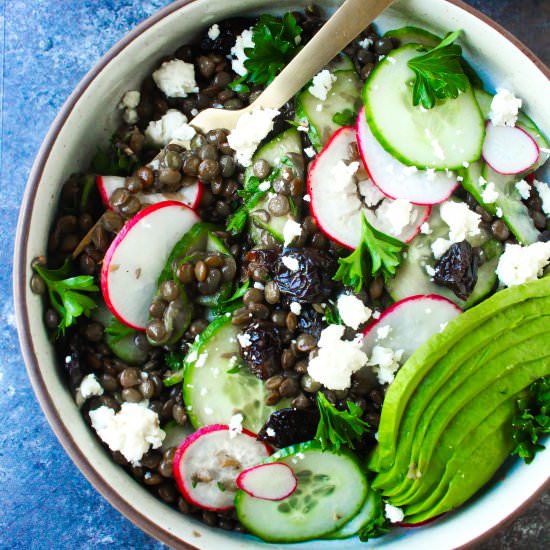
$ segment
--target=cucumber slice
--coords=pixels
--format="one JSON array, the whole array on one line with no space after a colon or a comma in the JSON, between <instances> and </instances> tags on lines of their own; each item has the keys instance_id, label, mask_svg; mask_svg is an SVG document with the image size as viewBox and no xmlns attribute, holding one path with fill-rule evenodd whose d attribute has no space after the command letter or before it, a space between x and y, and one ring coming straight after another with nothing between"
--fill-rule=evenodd
<instances>
[{"instance_id":1,"label":"cucumber slice","mask_svg":"<svg viewBox=\"0 0 550 550\"><path fill-rule=\"evenodd\" d=\"M420 45L430 49L438 45L441 41L442 38L424 29L414 26L406 26L401 28L387 31L383 36L383 38L389 38L397 40L401 46L412 43Z\"/></svg>"},{"instance_id":2,"label":"cucumber slice","mask_svg":"<svg viewBox=\"0 0 550 550\"><path fill-rule=\"evenodd\" d=\"M214 320L200 336L185 360L183 393L189 419L195 428L213 424L229 424L232 416L239 412L244 416L243 426L257 434L271 413L278 408L287 407L287 401L282 401L275 407L264 405L267 394L263 381L253 376L243 364L240 358L237 336L239 329L231 324L231 316L225 315Z\"/></svg>"},{"instance_id":3,"label":"cucumber slice","mask_svg":"<svg viewBox=\"0 0 550 550\"><path fill-rule=\"evenodd\" d=\"M421 169L433 168L454 170L462 167L464 162L473 162L481 158L481 149L485 132L484 121L471 87L457 97L437 104L434 108L427 111L419 106L413 108L411 85L415 77L413 71L407 66L407 62L418 54L419 45L409 44L393 51L374 69L366 83L363 94L367 118L370 128L383 147L402 163L416 166Z\"/></svg>"},{"instance_id":4,"label":"cucumber slice","mask_svg":"<svg viewBox=\"0 0 550 550\"><path fill-rule=\"evenodd\" d=\"M349 451L342 449L336 453L327 450L323 451L317 442L311 441L280 450L263 462L283 462L292 468L298 480L298 487L292 495L280 501L271 501L255 498L242 491L238 491L235 502L238 519L250 532L269 542L296 542L320 538L340 528L358 513L367 495L367 482L357 458Z\"/></svg>"},{"instance_id":5,"label":"cucumber slice","mask_svg":"<svg viewBox=\"0 0 550 550\"><path fill-rule=\"evenodd\" d=\"M488 120L489 118L493 96L489 93L484 90L479 88L475 88L474 91L475 97L481 112L485 120Z\"/></svg>"},{"instance_id":6,"label":"cucumber slice","mask_svg":"<svg viewBox=\"0 0 550 550\"><path fill-rule=\"evenodd\" d=\"M378 512L378 508L380 505L380 497L375 491L369 490L366 498L359 512L346 524L334 532L325 537L327 539L342 539L349 538L356 535L362 528L372 521Z\"/></svg>"},{"instance_id":7,"label":"cucumber slice","mask_svg":"<svg viewBox=\"0 0 550 550\"><path fill-rule=\"evenodd\" d=\"M347 69L342 62L331 71L336 78L324 102L313 95L306 89L296 97L296 114L298 122L309 125L308 136L314 148L319 152L328 141L335 131L343 126L333 121L334 115L347 110L357 113L360 107L361 82L350 60L351 66Z\"/></svg>"},{"instance_id":8,"label":"cucumber slice","mask_svg":"<svg viewBox=\"0 0 550 550\"><path fill-rule=\"evenodd\" d=\"M411 243L395 277L389 280L387 284L388 292L395 301L399 301L411 296L422 294L435 294L445 297L463 309L467 309L477 303L494 289L497 281L496 270L499 258L502 252L502 245L484 233L468 240L474 246L481 246L485 254L485 262L478 269L478 279L473 291L467 301L462 300L447 288L434 283L426 271L426 265L433 267L435 263L431 248L432 243L438 238L447 238L449 228L441 218L438 207L433 208L429 221L431 231L430 235L419 234Z\"/></svg>"}]
</instances>

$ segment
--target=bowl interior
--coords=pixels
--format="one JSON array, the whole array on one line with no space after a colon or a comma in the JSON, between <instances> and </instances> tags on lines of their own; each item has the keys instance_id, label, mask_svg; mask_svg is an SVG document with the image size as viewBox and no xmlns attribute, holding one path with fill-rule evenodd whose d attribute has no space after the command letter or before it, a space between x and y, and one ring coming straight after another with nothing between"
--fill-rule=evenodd
<instances>
[{"instance_id":1,"label":"bowl interior","mask_svg":"<svg viewBox=\"0 0 550 550\"><path fill-rule=\"evenodd\" d=\"M143 24L113 48L82 82L69 99L53 125L40 152L29 180L19 220L15 262L15 298L22 349L35 391L55 432L75 462L92 483L121 511L146 531L174 547L186 547L185 543L202 548L247 548L271 546L249 537L210 528L171 509L150 495L110 459L84 422L55 366L55 358L42 322L42 301L29 291L30 261L46 250L47 236L61 185L71 173L86 165L98 145L106 140L117 124L116 106L125 91L136 87L141 79L155 67L158 58L174 50L214 22L235 14L280 11L306 5L307 1L242 0L236 3L219 0L179 0ZM418 25L441 34L458 28L465 30L465 54L479 72L489 89L508 87L524 100L524 106L546 133L550 135L550 84L547 73L496 29L474 16L461 5L440 0L400 0L377 20L380 31L406 25ZM459 547L495 528L543 486L548 479L549 448L528 467L515 461L498 479L467 507L419 529L398 529L370 545L390 548L406 543L410 549L433 547L435 540L439 548ZM340 541L317 541L300 544L299 548L353 548L358 542L352 539ZM317 2L330 10L340 2L334 0Z\"/></svg>"}]
</instances>

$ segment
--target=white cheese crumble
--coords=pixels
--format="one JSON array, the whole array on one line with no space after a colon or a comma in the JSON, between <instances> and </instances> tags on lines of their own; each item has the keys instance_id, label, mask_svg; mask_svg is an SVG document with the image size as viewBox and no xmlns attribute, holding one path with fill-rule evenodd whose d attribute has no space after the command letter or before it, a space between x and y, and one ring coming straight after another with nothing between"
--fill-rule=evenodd
<instances>
[{"instance_id":1,"label":"white cheese crumble","mask_svg":"<svg viewBox=\"0 0 550 550\"><path fill-rule=\"evenodd\" d=\"M314 76L312 80L312 84L309 88L309 92L315 97L321 100L321 101L325 101L330 90L333 84L336 80L336 76L332 74L329 70L325 69Z\"/></svg>"},{"instance_id":2,"label":"white cheese crumble","mask_svg":"<svg viewBox=\"0 0 550 550\"><path fill-rule=\"evenodd\" d=\"M546 216L550 218L550 187L547 183L534 179L534 186L540 197L542 201L542 209Z\"/></svg>"},{"instance_id":3,"label":"white cheese crumble","mask_svg":"<svg viewBox=\"0 0 550 550\"><path fill-rule=\"evenodd\" d=\"M251 29L246 29L238 36L237 36L235 44L230 51L232 58L231 62L233 71L240 76L244 76L247 72L244 62L249 58L244 51L247 48L254 48L253 33Z\"/></svg>"},{"instance_id":4,"label":"white cheese crumble","mask_svg":"<svg viewBox=\"0 0 550 550\"><path fill-rule=\"evenodd\" d=\"M304 195L303 200L306 202L311 202L311 198L309 194L305 194L307 195Z\"/></svg>"},{"instance_id":5,"label":"white cheese crumble","mask_svg":"<svg viewBox=\"0 0 550 550\"><path fill-rule=\"evenodd\" d=\"M381 192L377 186L373 184L371 180L367 179L358 182L357 186L360 194L361 195L366 206L371 207L378 205L386 196Z\"/></svg>"},{"instance_id":6,"label":"white cheese crumble","mask_svg":"<svg viewBox=\"0 0 550 550\"><path fill-rule=\"evenodd\" d=\"M227 138L228 145L236 152L237 161L244 167L250 166L252 162L252 157L259 144L273 128L273 119L279 114L279 110L257 108L242 115L237 122L236 126L230 133Z\"/></svg>"},{"instance_id":7,"label":"white cheese crumble","mask_svg":"<svg viewBox=\"0 0 550 550\"><path fill-rule=\"evenodd\" d=\"M297 271L299 268L299 263L297 259L292 257L284 256L283 256L281 260L284 265L290 270L293 271Z\"/></svg>"},{"instance_id":8,"label":"white cheese crumble","mask_svg":"<svg viewBox=\"0 0 550 550\"><path fill-rule=\"evenodd\" d=\"M84 377L82 380L78 390L81 396L84 400L89 398L93 396L99 396L103 395L104 391L95 374L91 373Z\"/></svg>"},{"instance_id":9,"label":"white cheese crumble","mask_svg":"<svg viewBox=\"0 0 550 550\"><path fill-rule=\"evenodd\" d=\"M130 109L134 109L138 107L141 99L141 95L139 91L135 90L131 90L126 92L123 96L119 105L120 109L128 108Z\"/></svg>"},{"instance_id":10,"label":"white cheese crumble","mask_svg":"<svg viewBox=\"0 0 550 550\"><path fill-rule=\"evenodd\" d=\"M318 355L310 359L308 367L308 374L315 380L332 390L343 390L349 388L351 384L351 375L367 364L367 355L362 351L360 342L343 340L345 327L341 325L328 325L321 333L318 345Z\"/></svg>"},{"instance_id":11,"label":"white cheese crumble","mask_svg":"<svg viewBox=\"0 0 550 550\"><path fill-rule=\"evenodd\" d=\"M275 430L273 428L269 427L266 430L266 435L269 437L274 437L276 434Z\"/></svg>"},{"instance_id":12,"label":"white cheese crumble","mask_svg":"<svg viewBox=\"0 0 550 550\"><path fill-rule=\"evenodd\" d=\"M434 277L435 275L435 270L431 265L427 264L425 266L425 270L429 277Z\"/></svg>"},{"instance_id":13,"label":"white cheese crumble","mask_svg":"<svg viewBox=\"0 0 550 550\"><path fill-rule=\"evenodd\" d=\"M157 147L163 147L172 141L176 140L185 144L191 140L195 136L196 131L193 127L187 124L187 117L182 113L175 109L170 109L159 120L150 122L145 131L145 136L148 142Z\"/></svg>"},{"instance_id":14,"label":"white cheese crumble","mask_svg":"<svg viewBox=\"0 0 550 550\"><path fill-rule=\"evenodd\" d=\"M160 427L158 414L147 408L147 403L130 403L126 402L121 405L120 411L116 413L113 409L103 406L89 412L89 414L93 427L102 441L106 443L112 451L119 451L132 465L138 465L143 456L151 447L155 449L161 446L166 434Z\"/></svg>"},{"instance_id":15,"label":"white cheese crumble","mask_svg":"<svg viewBox=\"0 0 550 550\"><path fill-rule=\"evenodd\" d=\"M373 44L373 42L369 37L365 38L358 43L361 48L367 48Z\"/></svg>"},{"instance_id":16,"label":"white cheese crumble","mask_svg":"<svg viewBox=\"0 0 550 550\"><path fill-rule=\"evenodd\" d=\"M402 522L405 516L401 508L392 505L388 503L385 503L385 507L384 512L387 519L392 523L398 523Z\"/></svg>"},{"instance_id":17,"label":"white cheese crumble","mask_svg":"<svg viewBox=\"0 0 550 550\"><path fill-rule=\"evenodd\" d=\"M496 272L499 279L502 284L509 287L521 284L535 280L542 275L544 267L550 262L550 242L537 242L527 246L523 247L517 244L506 244L505 251L500 257Z\"/></svg>"},{"instance_id":18,"label":"white cheese crumble","mask_svg":"<svg viewBox=\"0 0 550 550\"><path fill-rule=\"evenodd\" d=\"M316 153L315 149L311 146L304 149L304 152L308 158L312 158L315 157Z\"/></svg>"},{"instance_id":19,"label":"white cheese crumble","mask_svg":"<svg viewBox=\"0 0 550 550\"><path fill-rule=\"evenodd\" d=\"M391 384L395 378L395 374L400 366L399 362L401 359L403 354L403 350L395 350L383 346L375 345L373 348L371 357L367 364L372 366L380 384Z\"/></svg>"},{"instance_id":20,"label":"white cheese crumble","mask_svg":"<svg viewBox=\"0 0 550 550\"><path fill-rule=\"evenodd\" d=\"M291 302L290 305L290 311L294 314L298 316L301 312L302 310L302 306L297 302Z\"/></svg>"},{"instance_id":21,"label":"white cheese crumble","mask_svg":"<svg viewBox=\"0 0 550 550\"><path fill-rule=\"evenodd\" d=\"M432 243L431 248L432 252L435 259L440 259L447 251L453 243L449 240L442 238L438 238Z\"/></svg>"},{"instance_id":22,"label":"white cheese crumble","mask_svg":"<svg viewBox=\"0 0 550 550\"><path fill-rule=\"evenodd\" d=\"M503 214L502 208L501 207L497 207L495 213L497 217L502 218Z\"/></svg>"},{"instance_id":23,"label":"white cheese crumble","mask_svg":"<svg viewBox=\"0 0 550 550\"><path fill-rule=\"evenodd\" d=\"M420 231L422 234L429 235L433 232L432 231L428 222L424 222L420 227Z\"/></svg>"},{"instance_id":24,"label":"white cheese crumble","mask_svg":"<svg viewBox=\"0 0 550 550\"><path fill-rule=\"evenodd\" d=\"M381 312L379 311L374 311L374 313L372 315L373 319L377 320L378 319L381 317Z\"/></svg>"},{"instance_id":25,"label":"white cheese crumble","mask_svg":"<svg viewBox=\"0 0 550 550\"><path fill-rule=\"evenodd\" d=\"M260 282L256 281L255 280L253 287L260 290L264 290L265 286L265 285Z\"/></svg>"},{"instance_id":26,"label":"white cheese crumble","mask_svg":"<svg viewBox=\"0 0 550 550\"><path fill-rule=\"evenodd\" d=\"M494 182L488 182L482 192L481 197L484 203L489 204L495 203L499 196L498 190L496 191Z\"/></svg>"},{"instance_id":27,"label":"white cheese crumble","mask_svg":"<svg viewBox=\"0 0 550 550\"><path fill-rule=\"evenodd\" d=\"M386 325L377 329L377 341L383 340L383 339L387 338L392 330L392 328L390 325Z\"/></svg>"},{"instance_id":28,"label":"white cheese crumble","mask_svg":"<svg viewBox=\"0 0 550 550\"><path fill-rule=\"evenodd\" d=\"M234 439L237 435L242 433L243 427L242 423L244 419L243 415L241 413L237 413L232 416L228 425L229 427L229 435L230 439Z\"/></svg>"},{"instance_id":29,"label":"white cheese crumble","mask_svg":"<svg viewBox=\"0 0 550 550\"><path fill-rule=\"evenodd\" d=\"M515 126L518 116L518 112L522 105L522 100L516 97L513 93L506 89L498 88L497 93L493 98L490 110L489 117L494 126Z\"/></svg>"},{"instance_id":30,"label":"white cheese crumble","mask_svg":"<svg viewBox=\"0 0 550 550\"><path fill-rule=\"evenodd\" d=\"M522 179L515 184L515 187L519 193L521 197L521 198L525 200L529 198L531 191L531 186L526 180Z\"/></svg>"},{"instance_id":31,"label":"white cheese crumble","mask_svg":"<svg viewBox=\"0 0 550 550\"><path fill-rule=\"evenodd\" d=\"M174 59L163 63L160 68L153 72L152 76L157 86L167 97L178 98L185 98L190 93L195 93L199 91L196 82L194 65L178 59Z\"/></svg>"},{"instance_id":32,"label":"white cheese crumble","mask_svg":"<svg viewBox=\"0 0 550 550\"><path fill-rule=\"evenodd\" d=\"M338 297L337 306L340 316L345 325L357 330L359 326L367 321L371 316L372 310L366 306L360 299L353 295L343 294Z\"/></svg>"},{"instance_id":33,"label":"white cheese crumble","mask_svg":"<svg viewBox=\"0 0 550 550\"><path fill-rule=\"evenodd\" d=\"M241 347L241 348L245 348L250 347L252 343L251 340L250 335L247 333L239 333L237 336L238 341Z\"/></svg>"},{"instance_id":34,"label":"white cheese crumble","mask_svg":"<svg viewBox=\"0 0 550 550\"><path fill-rule=\"evenodd\" d=\"M215 40L219 37L220 33L220 29L218 24L216 23L211 26L208 31L208 36L211 40Z\"/></svg>"},{"instance_id":35,"label":"white cheese crumble","mask_svg":"<svg viewBox=\"0 0 550 550\"><path fill-rule=\"evenodd\" d=\"M479 225L481 221L481 216L468 208L467 204L459 202L447 201L442 204L440 208L440 213L443 220L449 227L449 239L454 243L460 242L464 240L468 237L474 236L480 233Z\"/></svg>"},{"instance_id":36,"label":"white cheese crumble","mask_svg":"<svg viewBox=\"0 0 550 550\"><path fill-rule=\"evenodd\" d=\"M283 229L284 247L289 246L295 238L300 236L302 233L302 229L301 225L292 219L288 219L285 224Z\"/></svg>"},{"instance_id":37,"label":"white cheese crumble","mask_svg":"<svg viewBox=\"0 0 550 550\"><path fill-rule=\"evenodd\" d=\"M262 191L267 191L271 188L271 184L269 181L265 181L261 183L260 183L258 187L259 190Z\"/></svg>"},{"instance_id":38,"label":"white cheese crumble","mask_svg":"<svg viewBox=\"0 0 550 550\"><path fill-rule=\"evenodd\" d=\"M377 217L385 222L389 225L389 230L392 235L398 236L410 222L413 205L408 201L404 199L397 199L384 201L377 210Z\"/></svg>"}]
</instances>

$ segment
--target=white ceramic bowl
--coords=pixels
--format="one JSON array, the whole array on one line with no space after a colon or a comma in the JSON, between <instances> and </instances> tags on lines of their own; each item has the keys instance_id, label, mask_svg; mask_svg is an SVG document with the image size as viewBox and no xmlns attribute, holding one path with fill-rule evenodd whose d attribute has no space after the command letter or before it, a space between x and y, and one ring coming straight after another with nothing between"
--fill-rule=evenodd
<instances>
[{"instance_id":1,"label":"white ceramic bowl","mask_svg":"<svg viewBox=\"0 0 550 550\"><path fill-rule=\"evenodd\" d=\"M171 52L214 22L232 15L286 9L305 5L307 1L229 0L178 0L140 25L109 51L82 81L61 110L43 144L29 179L19 221L14 266L15 301L22 351L35 392L53 429L68 453L86 477L117 509L148 533L175 548L243 549L282 546L265 544L253 538L210 528L173 510L152 496L112 461L84 422L56 368L54 354L42 322L42 303L29 289L31 259L45 252L48 232L61 185L71 173L86 165L97 144L104 142L115 127L116 105L124 91L134 88L153 68L160 57ZM465 54L480 73L489 89L505 85L523 98L527 112L534 115L541 128L550 136L550 72L531 52L500 27L458 0L400 0L377 20L380 30L413 24L441 33L459 28L465 31ZM528 466L516 461L471 503L431 524L416 529L397 529L387 536L369 543L372 547L420 549L430 548L447 549L471 544L495 531L543 491L549 480L550 447ZM315 541L285 548L342 550L358 546L357 539L339 541ZM329 8L339 4L338 0L324 0L317 3Z\"/></svg>"}]
</instances>

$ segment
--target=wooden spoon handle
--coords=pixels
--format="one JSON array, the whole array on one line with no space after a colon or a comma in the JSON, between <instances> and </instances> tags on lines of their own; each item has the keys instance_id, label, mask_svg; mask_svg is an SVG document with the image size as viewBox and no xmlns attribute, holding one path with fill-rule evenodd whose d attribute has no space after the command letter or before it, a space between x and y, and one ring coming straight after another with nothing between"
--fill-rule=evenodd
<instances>
[{"instance_id":1,"label":"wooden spoon handle","mask_svg":"<svg viewBox=\"0 0 550 550\"><path fill-rule=\"evenodd\" d=\"M346 0L317 33L263 92L253 104L253 107L279 108L298 92L301 88L372 22L393 0Z\"/></svg>"}]
</instances>

